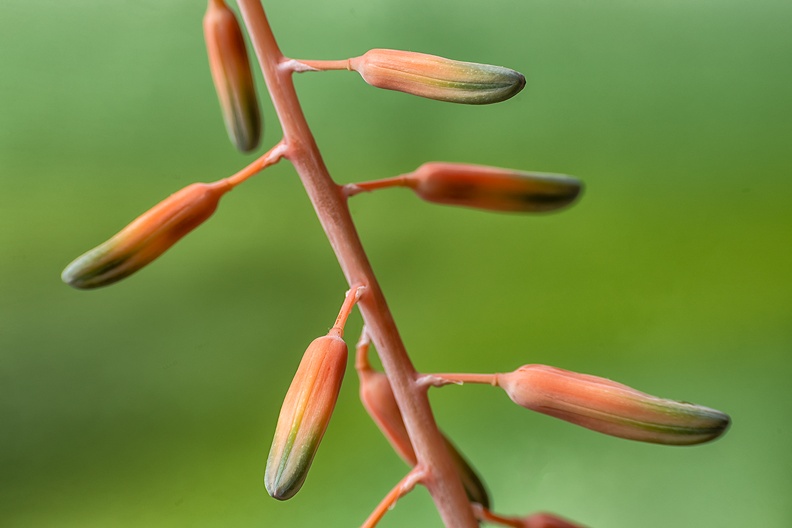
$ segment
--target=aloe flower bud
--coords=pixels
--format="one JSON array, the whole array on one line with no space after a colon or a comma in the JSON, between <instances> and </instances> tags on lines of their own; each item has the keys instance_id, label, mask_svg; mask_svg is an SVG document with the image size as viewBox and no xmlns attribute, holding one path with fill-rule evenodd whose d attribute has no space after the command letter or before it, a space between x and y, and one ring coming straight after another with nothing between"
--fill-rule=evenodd
<instances>
[{"instance_id":1,"label":"aloe flower bud","mask_svg":"<svg viewBox=\"0 0 792 528\"><path fill-rule=\"evenodd\" d=\"M569 176L541 173L531 173L485 166L457 163L430 162L422 165L414 172L404 176L406 185L412 188L419 197L430 202L504 212L546 212L566 207L576 200L582 188L582 182Z\"/></svg>"},{"instance_id":2,"label":"aloe flower bud","mask_svg":"<svg viewBox=\"0 0 792 528\"><path fill-rule=\"evenodd\" d=\"M328 425L339 394L347 360L348 351L345 343L334 329L329 334L313 341L307 349L285 397L278 420L265 471L265 486L270 495L279 500L287 500L296 494L303 484L316 452Z\"/></svg>"},{"instance_id":3,"label":"aloe flower bud","mask_svg":"<svg viewBox=\"0 0 792 528\"><path fill-rule=\"evenodd\" d=\"M669 445L689 445L702 443L715 439L724 433L731 419L725 414L716 410L688 403L658 398L604 378L581 374L543 365L526 365L511 373L498 375L496 380L514 402L524 407L606 434L632 440Z\"/></svg>"},{"instance_id":4,"label":"aloe flower bud","mask_svg":"<svg viewBox=\"0 0 792 528\"><path fill-rule=\"evenodd\" d=\"M396 452L411 466L417 465L417 459L387 376L383 373L368 369L360 372L360 394L361 400L368 413L376 423ZM471 502L478 503L487 509L490 504L490 499L487 491L481 479L471 465L453 444L444 436L444 440L458 471L467 495Z\"/></svg>"},{"instance_id":5,"label":"aloe flower bud","mask_svg":"<svg viewBox=\"0 0 792 528\"><path fill-rule=\"evenodd\" d=\"M134 273L161 255L175 243L211 216L216 209L220 198L232 187L222 180L213 184L199 183L191 184L167 198L136 219L109 240L80 256L67 266L61 276L62 280L75 288L88 289L109 285Z\"/></svg>"},{"instance_id":6,"label":"aloe flower bud","mask_svg":"<svg viewBox=\"0 0 792 528\"><path fill-rule=\"evenodd\" d=\"M405 462L411 466L415 466L418 462L400 411L387 376L383 373L369 369L359 372L360 378L360 398L364 407L386 437L394 449Z\"/></svg>"},{"instance_id":7,"label":"aloe flower bud","mask_svg":"<svg viewBox=\"0 0 792 528\"><path fill-rule=\"evenodd\" d=\"M252 151L258 146L261 136L262 124L256 92L244 39L240 27L234 14L222 0L209 0L203 23L211 73L219 100L228 135L232 143L242 152Z\"/></svg>"},{"instance_id":8,"label":"aloe flower bud","mask_svg":"<svg viewBox=\"0 0 792 528\"><path fill-rule=\"evenodd\" d=\"M504 101L517 94L525 86L525 79L523 75L513 70L497 66L457 61L427 54L387 49L373 49L361 56L349 60L349 68L358 72L367 83L373 86L442 101L469 104L486 104Z\"/></svg>"}]
</instances>

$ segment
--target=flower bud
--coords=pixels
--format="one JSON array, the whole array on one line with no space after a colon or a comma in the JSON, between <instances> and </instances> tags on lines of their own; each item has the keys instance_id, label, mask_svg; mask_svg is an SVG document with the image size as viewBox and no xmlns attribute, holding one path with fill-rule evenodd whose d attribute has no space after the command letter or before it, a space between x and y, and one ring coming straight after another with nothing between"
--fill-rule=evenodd
<instances>
[{"instance_id":1,"label":"flower bud","mask_svg":"<svg viewBox=\"0 0 792 528\"><path fill-rule=\"evenodd\" d=\"M338 334L332 331L328 335L314 340L307 349L285 397L278 420L265 471L265 486L270 495L279 500L287 500L296 494L303 484L316 452L328 425L338 397L344 374L348 353L346 344Z\"/></svg>"},{"instance_id":2,"label":"flower bud","mask_svg":"<svg viewBox=\"0 0 792 528\"><path fill-rule=\"evenodd\" d=\"M518 93L525 86L525 79L523 75L513 70L497 66L457 61L436 56L413 52L384 49L373 49L361 56L349 60L349 68L358 72L367 83L375 87L398 91L432 99L450 102L469 104L488 104L506 100Z\"/></svg>"},{"instance_id":3,"label":"flower bud","mask_svg":"<svg viewBox=\"0 0 792 528\"><path fill-rule=\"evenodd\" d=\"M417 465L417 459L387 376L383 373L368 369L359 372L360 376L360 396L364 406L369 414L376 423L396 452L411 466ZM481 479L469 463L459 451L444 435L444 440L459 473L463 486L470 501L488 508L490 504L490 499L487 491Z\"/></svg>"},{"instance_id":4,"label":"flower bud","mask_svg":"<svg viewBox=\"0 0 792 528\"><path fill-rule=\"evenodd\" d=\"M422 165L414 172L404 176L406 185L412 188L419 197L430 202L504 212L544 212L559 209L569 205L576 199L581 191L582 183L574 178L562 175L524 172L485 166L457 163L430 162Z\"/></svg>"},{"instance_id":5,"label":"flower bud","mask_svg":"<svg viewBox=\"0 0 792 528\"><path fill-rule=\"evenodd\" d=\"M184 236L210 217L216 209L220 198L232 187L221 180L213 184L199 183L191 184L167 198L136 219L109 240L80 256L67 266L61 276L62 280L75 288L88 289L109 285L134 273L158 257Z\"/></svg>"},{"instance_id":6,"label":"flower bud","mask_svg":"<svg viewBox=\"0 0 792 528\"><path fill-rule=\"evenodd\" d=\"M512 373L497 375L497 384L504 389L514 402L524 407L606 434L632 440L670 445L689 445L702 443L715 439L724 433L731 421L727 415L716 410L688 403L658 398L606 379L577 373L542 365L525 365Z\"/></svg>"},{"instance_id":7,"label":"flower bud","mask_svg":"<svg viewBox=\"0 0 792 528\"><path fill-rule=\"evenodd\" d=\"M258 146L261 135L262 125L256 92L244 39L235 15L222 0L209 0L203 23L211 73L219 100L227 132L232 143L242 152L252 151Z\"/></svg>"},{"instance_id":8,"label":"flower bud","mask_svg":"<svg viewBox=\"0 0 792 528\"><path fill-rule=\"evenodd\" d=\"M384 373L370 370L359 371L360 379L360 398L366 410L386 437L393 448L406 463L414 467L417 463L417 459L390 384L387 377Z\"/></svg>"}]
</instances>

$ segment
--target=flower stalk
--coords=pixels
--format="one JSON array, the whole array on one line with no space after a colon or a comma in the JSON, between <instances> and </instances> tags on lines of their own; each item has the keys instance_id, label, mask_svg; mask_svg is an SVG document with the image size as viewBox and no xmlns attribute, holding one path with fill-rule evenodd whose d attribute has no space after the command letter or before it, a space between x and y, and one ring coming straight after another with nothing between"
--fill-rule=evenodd
<instances>
[{"instance_id":1,"label":"flower stalk","mask_svg":"<svg viewBox=\"0 0 792 528\"><path fill-rule=\"evenodd\" d=\"M522 74L502 67L458 61L415 52L375 49L361 56L339 61L299 61L285 57L278 47L260 0L237 0L284 135L266 154L235 174L213 183L194 183L157 204L109 240L73 261L63 272L63 280L76 288L93 288L110 284L137 272L210 217L225 193L285 157L296 169L350 287L332 329L308 345L282 405L265 470L265 487L275 499L285 500L297 493L304 483L339 396L348 356L343 327L357 304L366 325L355 355L362 403L397 452L411 467L410 472L393 488L364 523L364 528L375 526L396 501L419 484L426 486L446 527L473 528L483 521L519 528L580 528L572 522L544 512L524 517L506 517L491 511L489 494L475 470L437 427L428 400L428 387L476 382L501 387L516 404L606 434L627 439L673 445L693 445L714 439L726 432L730 419L724 413L698 405L657 398L613 381L541 365L526 365L506 374L418 374L407 354L392 315L363 248L347 204L350 196L391 187L406 187L427 202L502 212L535 213L561 209L576 201L583 185L573 177L458 163L432 162L395 177L340 186L331 178L303 114L292 80L293 73L344 69L356 71L369 85L437 100L469 104L488 104L502 101L518 93L526 83ZM242 152L257 147L261 131L259 108L242 32L236 17L223 0L209 0L204 25L211 69L229 136ZM368 362L369 336L377 347L384 372L375 371Z\"/></svg>"},{"instance_id":2,"label":"flower stalk","mask_svg":"<svg viewBox=\"0 0 792 528\"><path fill-rule=\"evenodd\" d=\"M390 381L418 460L428 475L424 482L445 525L457 528L477 528L477 524L454 464L436 424L425 391L418 390L416 379L417 373L407 353L382 291L377 281L354 225L341 187L332 180L306 121L292 82L292 70L279 68L286 60L278 47L260 0L239 0L238 4L257 56L275 109L281 123L287 149L285 155L293 164L303 184L349 284L361 283L367 287L367 292L358 305Z\"/></svg>"},{"instance_id":3,"label":"flower stalk","mask_svg":"<svg viewBox=\"0 0 792 528\"><path fill-rule=\"evenodd\" d=\"M361 528L374 528L384 516L389 511L395 507L397 501L415 488L415 486L423 480L426 476L419 467L415 467L401 480L394 487L385 497L361 526Z\"/></svg>"},{"instance_id":4,"label":"flower stalk","mask_svg":"<svg viewBox=\"0 0 792 528\"><path fill-rule=\"evenodd\" d=\"M360 398L368 413L380 429L393 448L408 465L415 466L418 462L388 379L385 374L374 370L368 360L369 341L365 328L357 345L355 366L360 380ZM491 504L489 494L481 478L467 460L447 437L443 434L445 442L455 464L470 502L487 507Z\"/></svg>"}]
</instances>

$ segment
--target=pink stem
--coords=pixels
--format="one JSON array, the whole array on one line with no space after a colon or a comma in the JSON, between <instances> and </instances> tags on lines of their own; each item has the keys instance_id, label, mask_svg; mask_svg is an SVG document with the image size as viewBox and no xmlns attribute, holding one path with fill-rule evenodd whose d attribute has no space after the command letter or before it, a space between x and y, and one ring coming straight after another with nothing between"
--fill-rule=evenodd
<instances>
[{"instance_id":1,"label":"pink stem","mask_svg":"<svg viewBox=\"0 0 792 528\"><path fill-rule=\"evenodd\" d=\"M495 386L498 384L498 374L471 374L449 373L441 373L437 374L429 374L421 376L420 382L426 385L435 386L439 387L450 384L462 384L466 383L487 384Z\"/></svg>"},{"instance_id":2,"label":"pink stem","mask_svg":"<svg viewBox=\"0 0 792 528\"><path fill-rule=\"evenodd\" d=\"M364 325L359 339L356 345L356 352L355 369L359 374L372 371L372 369L368 357L368 353L370 345L370 338L367 333L367 329Z\"/></svg>"},{"instance_id":3,"label":"pink stem","mask_svg":"<svg viewBox=\"0 0 792 528\"><path fill-rule=\"evenodd\" d=\"M377 180L364 182L348 184L343 187L344 192L347 197L353 196L363 192L369 192L385 188L400 187L407 187L411 185L404 174L399 176Z\"/></svg>"},{"instance_id":4,"label":"pink stem","mask_svg":"<svg viewBox=\"0 0 792 528\"><path fill-rule=\"evenodd\" d=\"M299 72L306 71L319 71L342 70L353 70L350 66L349 59L345 59L341 60L294 60L295 65L306 66L309 68L305 70L301 68L294 70Z\"/></svg>"},{"instance_id":5,"label":"pink stem","mask_svg":"<svg viewBox=\"0 0 792 528\"><path fill-rule=\"evenodd\" d=\"M353 223L342 188L332 180L317 147L298 100L291 77L293 69L281 66L286 60L275 41L260 0L237 0L255 50L272 100L281 123L287 148L286 156L293 164L314 207L349 285L360 283L368 288L358 304L369 333L377 348L385 371L390 381L420 465L427 472L424 481L446 526L457 528L477 528L477 524L453 461L435 422L426 392L416 381L417 374L407 354L394 321Z\"/></svg>"},{"instance_id":6,"label":"pink stem","mask_svg":"<svg viewBox=\"0 0 792 528\"><path fill-rule=\"evenodd\" d=\"M283 157L286 147L282 140L267 152L252 163L235 174L226 178L222 181L228 184L232 189L264 169L278 162Z\"/></svg>"},{"instance_id":7,"label":"pink stem","mask_svg":"<svg viewBox=\"0 0 792 528\"><path fill-rule=\"evenodd\" d=\"M354 285L347 293L334 325L332 329L339 337L343 337L343 330L347 320L354 306L359 300L365 289L365 287L360 285Z\"/></svg>"}]
</instances>

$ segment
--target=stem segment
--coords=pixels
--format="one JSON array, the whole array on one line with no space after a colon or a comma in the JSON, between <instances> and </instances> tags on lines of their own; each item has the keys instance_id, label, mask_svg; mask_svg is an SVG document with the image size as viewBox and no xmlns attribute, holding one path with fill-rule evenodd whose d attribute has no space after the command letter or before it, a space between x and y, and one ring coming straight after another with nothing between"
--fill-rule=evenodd
<instances>
[{"instance_id":1,"label":"stem segment","mask_svg":"<svg viewBox=\"0 0 792 528\"><path fill-rule=\"evenodd\" d=\"M422 376L418 379L419 383L425 386L430 386L441 387L449 384L462 385L466 383L485 384L497 386L499 374L478 374L456 373L442 373L438 374L427 374Z\"/></svg>"},{"instance_id":2,"label":"stem segment","mask_svg":"<svg viewBox=\"0 0 792 528\"><path fill-rule=\"evenodd\" d=\"M361 285L354 285L347 293L332 330L336 332L339 337L343 337L343 333L346 322L354 306L359 300L365 291L365 287Z\"/></svg>"},{"instance_id":3,"label":"stem segment","mask_svg":"<svg viewBox=\"0 0 792 528\"><path fill-rule=\"evenodd\" d=\"M429 491L446 526L456 528L477 528L477 523L452 459L433 417L426 392L416 381L417 374L407 354L396 326L353 223L342 188L332 180L317 147L298 100L291 77L294 69L280 66L288 61L282 54L273 35L260 0L237 0L253 44L270 94L283 129L287 157L293 164L314 207L349 285L360 283L368 288L358 304L364 321L380 355L384 370L389 378L407 429L413 443L420 467L426 472L423 481Z\"/></svg>"},{"instance_id":4,"label":"stem segment","mask_svg":"<svg viewBox=\"0 0 792 528\"><path fill-rule=\"evenodd\" d=\"M285 144L281 141L266 153L250 164L235 174L222 180L232 188L237 186L264 169L278 162L283 156L286 149Z\"/></svg>"},{"instance_id":5,"label":"stem segment","mask_svg":"<svg viewBox=\"0 0 792 528\"><path fill-rule=\"evenodd\" d=\"M396 187L408 187L409 183L404 175L378 180L350 184L344 185L344 192L348 198L350 197L363 192L369 192L381 189Z\"/></svg>"},{"instance_id":6,"label":"stem segment","mask_svg":"<svg viewBox=\"0 0 792 528\"><path fill-rule=\"evenodd\" d=\"M420 482L423 477L423 471L418 469L417 465L387 494L360 528L371 528L375 527L386 513L393 508L398 500L411 491Z\"/></svg>"},{"instance_id":7,"label":"stem segment","mask_svg":"<svg viewBox=\"0 0 792 528\"><path fill-rule=\"evenodd\" d=\"M294 60L295 67L295 71L299 72L308 71L352 70L348 59L344 59L340 60Z\"/></svg>"}]
</instances>

